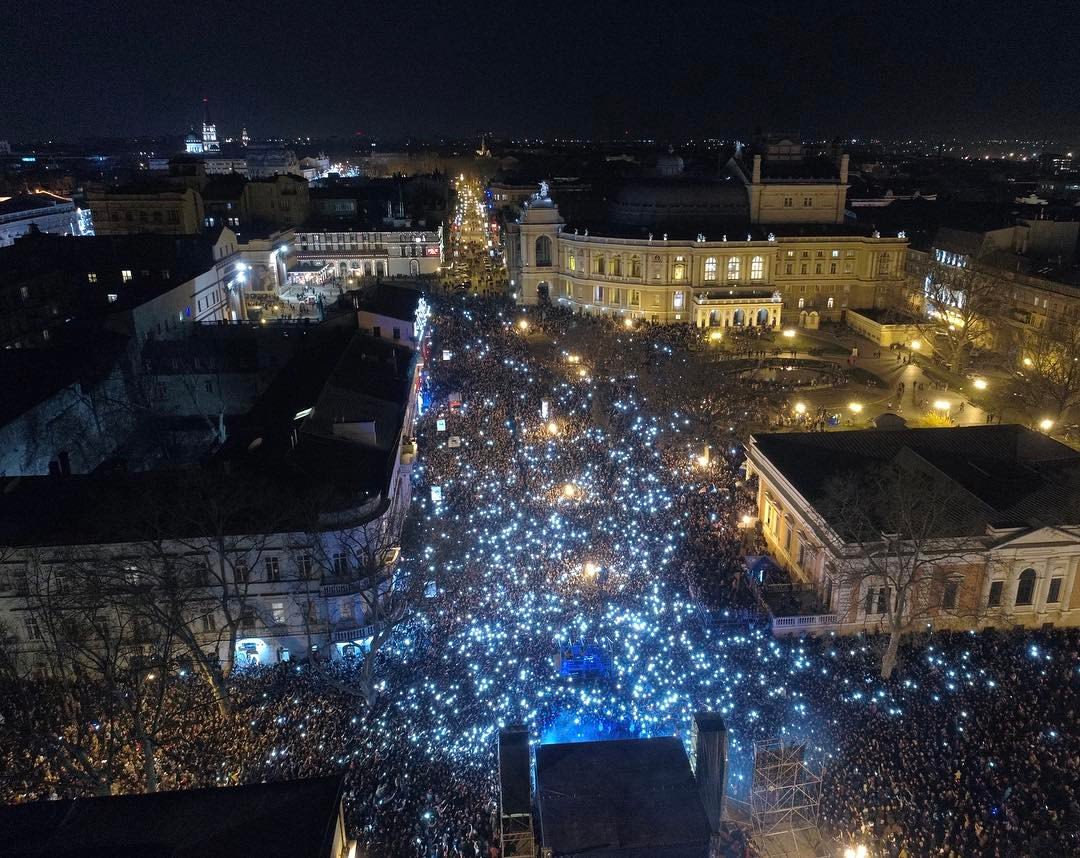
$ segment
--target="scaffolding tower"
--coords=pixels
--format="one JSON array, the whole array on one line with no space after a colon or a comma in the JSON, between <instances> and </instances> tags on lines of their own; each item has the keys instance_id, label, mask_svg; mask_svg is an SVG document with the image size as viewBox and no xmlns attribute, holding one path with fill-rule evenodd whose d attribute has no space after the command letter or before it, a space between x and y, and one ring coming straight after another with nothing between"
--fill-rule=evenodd
<instances>
[{"instance_id":1,"label":"scaffolding tower","mask_svg":"<svg viewBox=\"0 0 1080 858\"><path fill-rule=\"evenodd\" d=\"M822 777L820 767L807 762L805 753L806 745L783 739L768 739L754 742L754 760L751 793L751 820L755 837L763 847L771 843L781 847L781 841L789 842L795 854L808 841L819 840L818 823Z\"/></svg>"}]
</instances>

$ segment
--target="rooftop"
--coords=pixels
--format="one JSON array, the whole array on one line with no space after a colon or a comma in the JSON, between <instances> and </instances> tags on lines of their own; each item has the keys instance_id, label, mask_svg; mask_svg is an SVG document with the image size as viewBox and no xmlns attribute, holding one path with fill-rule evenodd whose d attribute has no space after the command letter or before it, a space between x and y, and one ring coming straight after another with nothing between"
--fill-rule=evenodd
<instances>
[{"instance_id":1,"label":"rooftop","mask_svg":"<svg viewBox=\"0 0 1080 858\"><path fill-rule=\"evenodd\" d=\"M0 840L7 858L183 858L228 858L245 853L266 858L331 858L340 812L342 780L337 776L323 778L234 787L160 792L150 794L27 803L0 808Z\"/></svg>"},{"instance_id":2,"label":"rooftop","mask_svg":"<svg viewBox=\"0 0 1080 858\"><path fill-rule=\"evenodd\" d=\"M594 858L706 858L711 833L684 747L678 738L657 738L542 745L536 753L536 778L543 846L551 848L556 856L586 854Z\"/></svg>"},{"instance_id":3,"label":"rooftop","mask_svg":"<svg viewBox=\"0 0 1080 858\"><path fill-rule=\"evenodd\" d=\"M819 509L828 498L830 480L862 474L881 465L894 465L906 471L930 473L946 481L952 490L969 498L963 518L957 517L955 536L980 534L988 525L996 528L1080 524L1080 453L1038 432L1016 425L884 430L874 429L819 433L770 433L754 435L750 444L772 463L809 503Z\"/></svg>"}]
</instances>

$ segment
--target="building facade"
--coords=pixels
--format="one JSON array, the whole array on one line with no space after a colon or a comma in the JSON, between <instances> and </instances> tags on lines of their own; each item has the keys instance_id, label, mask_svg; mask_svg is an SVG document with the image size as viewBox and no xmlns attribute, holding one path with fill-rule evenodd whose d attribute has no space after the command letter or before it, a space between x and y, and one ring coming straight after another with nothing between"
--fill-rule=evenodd
<instances>
[{"instance_id":1,"label":"building facade","mask_svg":"<svg viewBox=\"0 0 1080 858\"><path fill-rule=\"evenodd\" d=\"M366 231L341 231L300 227L296 229L294 250L290 258L299 263L312 263L319 267L331 264L333 275L343 279L362 277L409 277L434 276L438 274L443 260L442 226L435 230L418 229Z\"/></svg>"},{"instance_id":2,"label":"building facade","mask_svg":"<svg viewBox=\"0 0 1080 858\"><path fill-rule=\"evenodd\" d=\"M1004 425L940 429L858 430L835 433L793 433L752 435L747 447L747 475L757 480L756 517L769 554L797 586L808 586L816 593L823 612L811 615L773 617L773 631L778 634L882 631L885 599L895 595L889 581L853 576L861 555L857 546L841 537L842 526L829 511L825 477L848 473L839 462L850 461L851 475L871 462L935 463L935 476L951 481L976 513L980 526L965 533L947 534L948 548L942 552L947 575L927 582L934 591L921 596L919 620L941 628L1080 626L1080 589L1074 585L1080 568L1080 522L1071 489L1062 492L1059 475L1080 473L1080 453L1024 427ZM1022 468L1022 481L1005 496L995 488L995 479L1017 479ZM1038 508L1042 521L1024 518ZM932 539L924 545L928 554L934 551Z\"/></svg>"},{"instance_id":3,"label":"building facade","mask_svg":"<svg viewBox=\"0 0 1080 858\"><path fill-rule=\"evenodd\" d=\"M567 232L557 206L548 198L536 198L528 203L520 220L507 228L507 262L512 291L521 305L532 306L546 299L579 312L661 322L726 327L789 324L815 326L820 319L840 319L845 309L881 306L891 288L903 280L907 241L905 237L853 234L838 227L834 235L803 235L751 234L676 240L663 236L628 238Z\"/></svg>"},{"instance_id":4,"label":"building facade","mask_svg":"<svg viewBox=\"0 0 1080 858\"><path fill-rule=\"evenodd\" d=\"M96 234L105 236L138 233L153 233L171 235L193 235L203 231L205 215L202 198L198 192L190 188L146 188L133 187L87 193L88 204L93 215Z\"/></svg>"}]
</instances>

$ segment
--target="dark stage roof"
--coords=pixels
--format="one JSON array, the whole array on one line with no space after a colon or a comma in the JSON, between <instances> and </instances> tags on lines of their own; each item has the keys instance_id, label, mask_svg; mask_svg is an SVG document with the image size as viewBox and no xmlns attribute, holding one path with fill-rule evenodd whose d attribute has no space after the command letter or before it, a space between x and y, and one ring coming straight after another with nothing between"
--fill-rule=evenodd
<instances>
[{"instance_id":1,"label":"dark stage roof","mask_svg":"<svg viewBox=\"0 0 1080 858\"><path fill-rule=\"evenodd\" d=\"M219 858L248 855L264 858L330 858L341 801L341 777L332 777L238 787L165 792L141 795L37 802L0 808L0 854L12 858Z\"/></svg>"},{"instance_id":2,"label":"dark stage roof","mask_svg":"<svg viewBox=\"0 0 1080 858\"><path fill-rule=\"evenodd\" d=\"M710 829L683 744L675 737L545 745L538 748L536 765L537 793L543 845L552 849L555 856L588 856L592 858L704 858L708 853Z\"/></svg>"}]
</instances>

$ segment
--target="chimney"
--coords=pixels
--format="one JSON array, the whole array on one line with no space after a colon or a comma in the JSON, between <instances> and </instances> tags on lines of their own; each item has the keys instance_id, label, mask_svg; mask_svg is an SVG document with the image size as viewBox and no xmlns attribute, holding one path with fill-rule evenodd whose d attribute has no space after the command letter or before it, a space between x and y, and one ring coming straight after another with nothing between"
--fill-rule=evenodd
<instances>
[{"instance_id":1,"label":"chimney","mask_svg":"<svg viewBox=\"0 0 1080 858\"><path fill-rule=\"evenodd\" d=\"M849 172L849 155L845 153L841 155L839 168L840 176L839 180L840 184L847 184Z\"/></svg>"},{"instance_id":2,"label":"chimney","mask_svg":"<svg viewBox=\"0 0 1080 858\"><path fill-rule=\"evenodd\" d=\"M761 184L761 164L762 158L760 154L755 154L753 158L752 177L752 184Z\"/></svg>"},{"instance_id":3,"label":"chimney","mask_svg":"<svg viewBox=\"0 0 1080 858\"><path fill-rule=\"evenodd\" d=\"M693 766L699 794L713 833L720 831L725 793L728 756L727 730L720 713L700 712L695 714L692 730Z\"/></svg>"}]
</instances>

